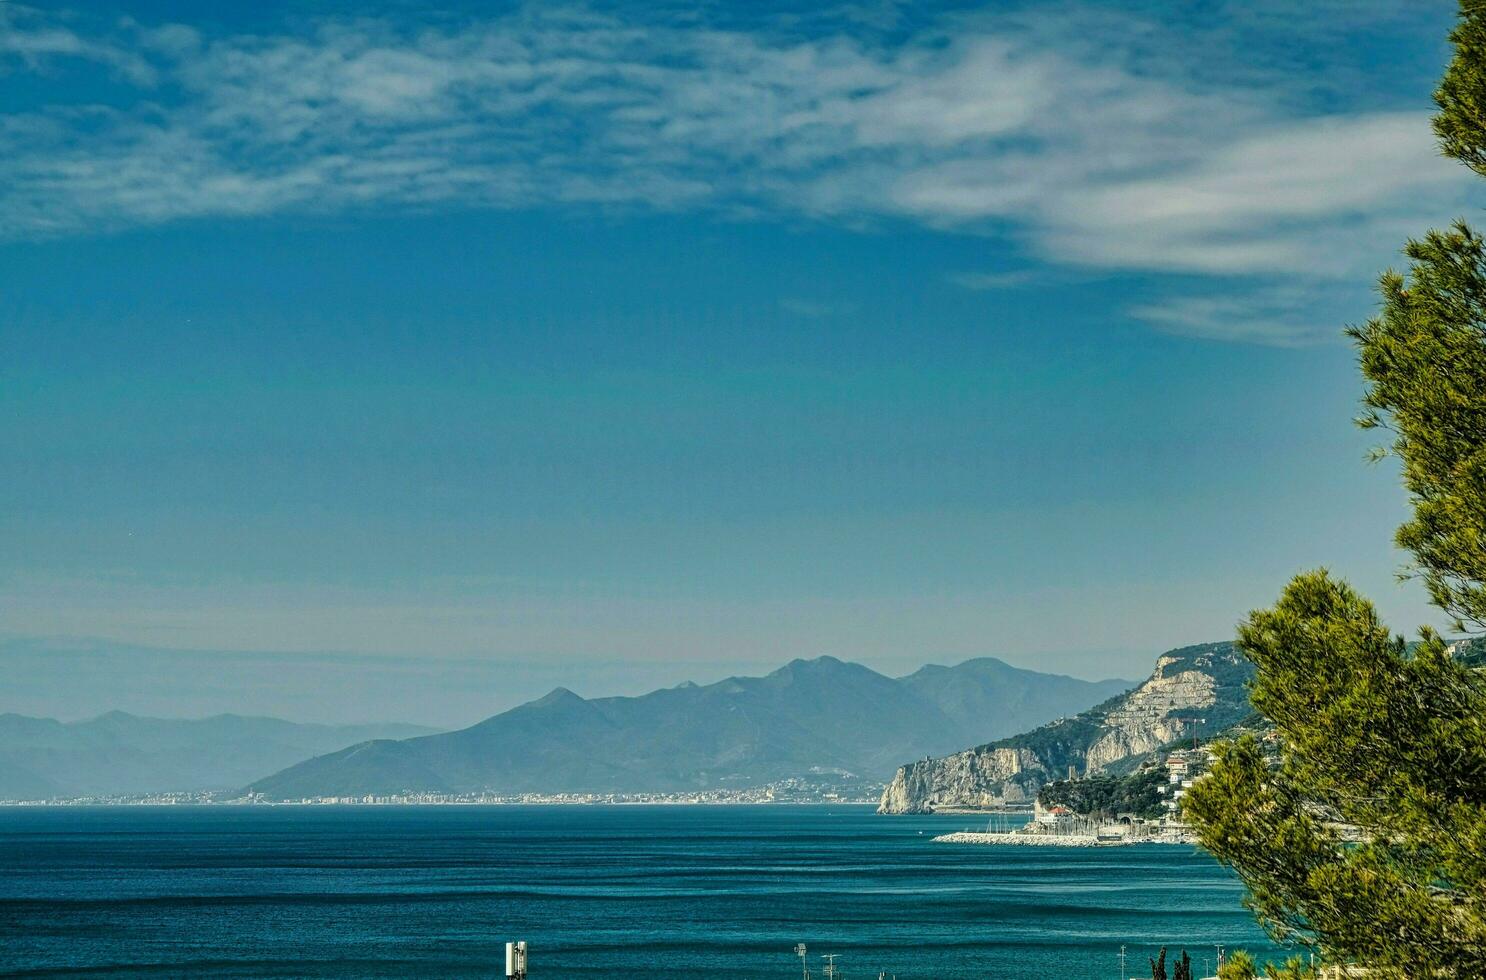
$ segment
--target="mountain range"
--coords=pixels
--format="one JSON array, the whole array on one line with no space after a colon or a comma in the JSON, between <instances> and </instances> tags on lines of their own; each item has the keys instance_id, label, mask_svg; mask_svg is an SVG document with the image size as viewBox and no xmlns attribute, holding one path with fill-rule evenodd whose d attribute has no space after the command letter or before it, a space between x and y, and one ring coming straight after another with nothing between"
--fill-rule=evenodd
<instances>
[{"instance_id":1,"label":"mountain range","mask_svg":"<svg viewBox=\"0 0 1486 980\"><path fill-rule=\"evenodd\" d=\"M294 723L277 719L224 714L197 720L160 719L114 711L89 720L70 723L10 713L0 714L0 800L26 800L232 789L303 759L373 738L403 738L437 731L423 726L393 724L338 726Z\"/></svg>"},{"instance_id":2,"label":"mountain range","mask_svg":"<svg viewBox=\"0 0 1486 980\"><path fill-rule=\"evenodd\" d=\"M1123 679L1093 682L1017 668L993 658L979 658L951 667L932 665L895 679L858 664L822 657L795 661L764 677L735 677L704 686L688 683L637 697L583 698L563 688L462 730L402 740L372 740L305 761L253 783L247 789L271 799L418 792L460 793L669 792L715 787L741 787L831 770L884 781L903 760L1018 732L1084 708L1132 685Z\"/></svg>"},{"instance_id":3,"label":"mountain range","mask_svg":"<svg viewBox=\"0 0 1486 980\"><path fill-rule=\"evenodd\" d=\"M880 813L908 813L960 807L989 807L1032 802L1041 786L1070 774L1120 773L1149 754L1198 732L1218 733L1254 715L1247 695L1254 668L1231 641L1174 649L1160 656L1150 677L1138 686L1072 717L1063 718L1021 734L935 758L927 758L900 767L881 798Z\"/></svg>"}]
</instances>

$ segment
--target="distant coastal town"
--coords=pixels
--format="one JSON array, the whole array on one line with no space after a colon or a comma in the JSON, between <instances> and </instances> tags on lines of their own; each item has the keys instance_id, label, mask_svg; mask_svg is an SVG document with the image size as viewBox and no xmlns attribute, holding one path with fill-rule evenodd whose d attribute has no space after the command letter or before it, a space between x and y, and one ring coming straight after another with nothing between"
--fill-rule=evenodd
<instances>
[{"instance_id":1,"label":"distant coastal town","mask_svg":"<svg viewBox=\"0 0 1486 980\"><path fill-rule=\"evenodd\" d=\"M581 793L450 793L408 792L389 794L330 795L274 800L260 793L193 791L104 795L0 801L0 806L168 806L172 805L301 806L330 805L348 806L569 805L748 805L771 804L815 805L838 804L876 804L885 786L880 783L835 786L802 779L786 779L755 787L699 790L687 792Z\"/></svg>"}]
</instances>

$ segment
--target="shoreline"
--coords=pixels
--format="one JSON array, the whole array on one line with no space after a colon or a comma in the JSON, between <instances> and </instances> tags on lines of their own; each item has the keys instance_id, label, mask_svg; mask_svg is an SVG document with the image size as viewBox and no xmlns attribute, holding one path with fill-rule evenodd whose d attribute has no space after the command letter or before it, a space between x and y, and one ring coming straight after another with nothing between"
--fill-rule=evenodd
<instances>
[{"instance_id":1,"label":"shoreline","mask_svg":"<svg viewBox=\"0 0 1486 980\"><path fill-rule=\"evenodd\" d=\"M62 801L0 801L0 809L65 809L138 807L143 808L228 808L337 807L352 808L435 807L632 807L636 806L765 807L805 806L814 807L843 806L857 807L876 806L876 801L831 800L783 800L775 801L741 800L514 800L427 801L407 800L369 802L344 800L230 801L193 800L176 802L163 800L129 801L125 800L66 800Z\"/></svg>"},{"instance_id":2,"label":"shoreline","mask_svg":"<svg viewBox=\"0 0 1486 980\"><path fill-rule=\"evenodd\" d=\"M1072 847L1078 848L1153 845L1197 846L1197 839L1188 835L1169 835L1131 839L1127 838L1100 838L1093 835L1064 835L959 831L933 837L931 842L940 843L1013 846Z\"/></svg>"}]
</instances>

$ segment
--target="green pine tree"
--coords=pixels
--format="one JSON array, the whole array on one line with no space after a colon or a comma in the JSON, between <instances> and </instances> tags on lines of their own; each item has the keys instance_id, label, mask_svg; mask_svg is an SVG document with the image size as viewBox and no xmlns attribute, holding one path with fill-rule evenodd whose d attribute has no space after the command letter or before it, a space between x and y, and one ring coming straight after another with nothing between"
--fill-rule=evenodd
<instances>
[{"instance_id":1,"label":"green pine tree","mask_svg":"<svg viewBox=\"0 0 1486 980\"><path fill-rule=\"evenodd\" d=\"M1255 980L1260 976L1257 965L1250 955L1243 951L1238 951L1230 956L1226 962L1219 968L1218 975L1219 980ZM1298 958L1293 958L1282 966L1267 966L1264 976L1272 980L1316 980L1320 975L1314 967L1303 962Z\"/></svg>"},{"instance_id":2,"label":"green pine tree","mask_svg":"<svg viewBox=\"0 0 1486 980\"><path fill-rule=\"evenodd\" d=\"M1427 629L1416 646L1390 634L1369 602L1322 570L1296 578L1273 609L1253 613L1239 631L1240 646L1258 667L1251 700L1276 728L1268 748L1252 737L1219 746L1211 773L1186 796L1184 811L1211 852L1238 871L1248 888L1247 902L1274 936L1311 948L1327 962L1364 964L1374 977L1486 978L1486 677L1453 658L1442 638ZM1383 275L1381 315L1351 332L1367 384L1362 426L1387 430L1410 497L1412 516L1396 533L1434 602L1464 629L1486 629L1486 242L1463 223L1407 244L1408 273ZM1486 176L1486 0L1462 0L1453 59L1437 95L1436 128L1445 152ZM1221 973L1225 980L1256 976L1252 960L1234 958ZM1267 973L1275 977L1312 976L1311 970L1296 961Z\"/></svg>"},{"instance_id":3,"label":"green pine tree","mask_svg":"<svg viewBox=\"0 0 1486 980\"><path fill-rule=\"evenodd\" d=\"M1159 953L1159 958L1154 958L1150 959L1152 974L1152 980L1167 980L1167 974L1165 966L1167 954L1167 947L1162 947Z\"/></svg>"},{"instance_id":4,"label":"green pine tree","mask_svg":"<svg viewBox=\"0 0 1486 980\"><path fill-rule=\"evenodd\" d=\"M1249 954L1243 951L1237 951L1231 955L1219 969L1218 974L1219 980L1253 980L1258 976L1256 963Z\"/></svg>"}]
</instances>

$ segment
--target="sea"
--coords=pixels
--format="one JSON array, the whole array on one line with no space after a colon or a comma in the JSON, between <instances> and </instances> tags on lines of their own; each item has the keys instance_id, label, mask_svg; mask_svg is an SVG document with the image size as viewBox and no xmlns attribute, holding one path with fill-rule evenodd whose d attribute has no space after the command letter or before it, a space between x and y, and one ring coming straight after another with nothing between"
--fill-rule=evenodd
<instances>
[{"instance_id":1,"label":"sea","mask_svg":"<svg viewBox=\"0 0 1486 980\"><path fill-rule=\"evenodd\" d=\"M1190 951L1198 977L1211 975L1218 947L1272 950L1242 905L1239 881L1207 855L1188 846L1140 845L1099 849L935 844L937 833L985 827L984 818L952 815L879 817L869 806L660 806L229 806L0 808L0 973L10 976L501 977L507 940L528 942L530 978L706 977L763 980L824 977L829 953L841 978L921 980L1115 979L1125 977L1151 976L1147 959L1162 946Z\"/></svg>"}]
</instances>

